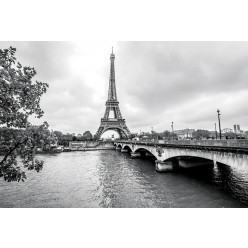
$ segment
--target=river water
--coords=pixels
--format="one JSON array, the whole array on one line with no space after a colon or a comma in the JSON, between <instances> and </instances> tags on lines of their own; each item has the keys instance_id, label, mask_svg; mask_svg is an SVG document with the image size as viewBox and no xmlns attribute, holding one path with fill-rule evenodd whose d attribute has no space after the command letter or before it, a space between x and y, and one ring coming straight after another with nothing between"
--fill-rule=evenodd
<instances>
[{"instance_id":1,"label":"river water","mask_svg":"<svg viewBox=\"0 0 248 248\"><path fill-rule=\"evenodd\" d=\"M155 166L154 161L143 159L131 159L129 155L113 150L103 151L70 152L66 153L38 155L45 162L43 170L39 173L32 171L27 172L28 179L24 182L4 182L2 178L0 180L0 207L33 207L31 208L42 207L50 208L59 207L164 207L244 207L248 206L248 172L233 171L229 166L216 166L211 169L200 169L195 170L183 169L168 173L159 173L155 171Z\"/></svg>"}]
</instances>

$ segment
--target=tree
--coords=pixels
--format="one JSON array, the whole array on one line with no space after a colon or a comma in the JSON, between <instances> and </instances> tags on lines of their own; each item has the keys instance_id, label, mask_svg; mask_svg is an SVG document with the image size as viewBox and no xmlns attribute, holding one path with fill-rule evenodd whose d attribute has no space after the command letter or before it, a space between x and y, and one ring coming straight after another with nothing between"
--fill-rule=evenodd
<instances>
[{"instance_id":1,"label":"tree","mask_svg":"<svg viewBox=\"0 0 248 248\"><path fill-rule=\"evenodd\" d=\"M132 139L136 137L138 135L135 133L131 133L129 136L130 139Z\"/></svg>"},{"instance_id":2,"label":"tree","mask_svg":"<svg viewBox=\"0 0 248 248\"><path fill-rule=\"evenodd\" d=\"M170 139L172 136L172 134L167 130L166 129L163 133L164 140L165 139Z\"/></svg>"},{"instance_id":3,"label":"tree","mask_svg":"<svg viewBox=\"0 0 248 248\"><path fill-rule=\"evenodd\" d=\"M79 133L76 137L78 141L83 141L83 136L80 134Z\"/></svg>"},{"instance_id":4,"label":"tree","mask_svg":"<svg viewBox=\"0 0 248 248\"><path fill-rule=\"evenodd\" d=\"M232 132L227 132L222 135L224 136L228 139L234 139L238 137L238 135L236 133Z\"/></svg>"},{"instance_id":5,"label":"tree","mask_svg":"<svg viewBox=\"0 0 248 248\"><path fill-rule=\"evenodd\" d=\"M3 50L0 49L0 125L1 129L0 136L1 147L4 155L0 162L0 177L4 177L5 181L17 181L24 180L26 177L19 164L16 159L18 154L20 154L23 166L29 170L36 170L37 172L41 170L44 162L35 159L35 151L38 145L41 145L51 141L48 130L48 125L46 122L39 126L33 126L28 121L28 117L33 115L37 118L42 117L44 112L40 107L40 101L41 97L47 90L48 84L37 81L33 82L36 72L34 68L23 66L18 62L16 60L15 55L16 49L11 47Z\"/></svg>"},{"instance_id":6,"label":"tree","mask_svg":"<svg viewBox=\"0 0 248 248\"><path fill-rule=\"evenodd\" d=\"M66 142L72 141L73 137L73 135L68 133L64 135L63 136L63 140L68 141Z\"/></svg>"},{"instance_id":7,"label":"tree","mask_svg":"<svg viewBox=\"0 0 248 248\"><path fill-rule=\"evenodd\" d=\"M209 131L205 130L201 130L199 129L195 131L194 131L192 135L194 139L198 139L197 140L201 139L210 138L210 136L211 136Z\"/></svg>"},{"instance_id":8,"label":"tree","mask_svg":"<svg viewBox=\"0 0 248 248\"><path fill-rule=\"evenodd\" d=\"M92 135L90 131L86 131L83 133L83 137L87 140L91 140L93 136Z\"/></svg>"},{"instance_id":9,"label":"tree","mask_svg":"<svg viewBox=\"0 0 248 248\"><path fill-rule=\"evenodd\" d=\"M60 131L54 131L54 134L58 139L60 142L63 138L63 133Z\"/></svg>"},{"instance_id":10,"label":"tree","mask_svg":"<svg viewBox=\"0 0 248 248\"><path fill-rule=\"evenodd\" d=\"M159 140L163 139L163 135L161 133L157 133L158 140Z\"/></svg>"}]
</instances>

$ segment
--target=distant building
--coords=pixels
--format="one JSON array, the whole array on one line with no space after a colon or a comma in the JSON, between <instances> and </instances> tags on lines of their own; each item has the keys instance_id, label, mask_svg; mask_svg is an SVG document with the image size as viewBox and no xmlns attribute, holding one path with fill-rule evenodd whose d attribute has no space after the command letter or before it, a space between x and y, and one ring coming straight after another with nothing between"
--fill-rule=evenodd
<instances>
[{"instance_id":1,"label":"distant building","mask_svg":"<svg viewBox=\"0 0 248 248\"><path fill-rule=\"evenodd\" d=\"M239 124L235 124L234 127L234 132L236 133L240 133L241 129L240 131L240 125Z\"/></svg>"},{"instance_id":2,"label":"distant building","mask_svg":"<svg viewBox=\"0 0 248 248\"><path fill-rule=\"evenodd\" d=\"M177 136L179 140L186 139L192 139L193 137L193 132L196 130L194 129L184 129L180 130L175 130L174 133L178 135Z\"/></svg>"},{"instance_id":3,"label":"distant building","mask_svg":"<svg viewBox=\"0 0 248 248\"><path fill-rule=\"evenodd\" d=\"M74 150L78 150L83 149L86 145L86 141L70 141L69 144L69 149Z\"/></svg>"},{"instance_id":4,"label":"distant building","mask_svg":"<svg viewBox=\"0 0 248 248\"><path fill-rule=\"evenodd\" d=\"M99 141L70 141L69 144L69 149L74 150L82 150L87 147L88 148L96 147L99 143Z\"/></svg>"},{"instance_id":5,"label":"distant building","mask_svg":"<svg viewBox=\"0 0 248 248\"><path fill-rule=\"evenodd\" d=\"M222 134L223 133L233 132L233 129L229 128L225 128L222 130Z\"/></svg>"}]
</instances>

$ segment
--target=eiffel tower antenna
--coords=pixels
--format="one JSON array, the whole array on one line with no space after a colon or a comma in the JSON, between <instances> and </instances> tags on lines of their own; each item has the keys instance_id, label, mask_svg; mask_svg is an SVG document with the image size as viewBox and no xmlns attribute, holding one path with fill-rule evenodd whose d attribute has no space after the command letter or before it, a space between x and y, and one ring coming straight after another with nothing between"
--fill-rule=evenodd
<instances>
[{"instance_id":1,"label":"eiffel tower antenna","mask_svg":"<svg viewBox=\"0 0 248 248\"><path fill-rule=\"evenodd\" d=\"M119 107L119 103L117 99L116 87L115 78L115 68L114 64L115 56L113 52L113 46L112 48L112 52L110 56L110 72L109 83L108 98L106 102L106 108L105 113L103 118L101 118L101 123L96 134L96 135L99 139L101 135L108 130L113 130L117 132L122 139L129 138L127 137L131 134L126 124L125 119L122 118L121 112ZM110 112L113 112L114 116L114 118L109 118Z\"/></svg>"}]
</instances>

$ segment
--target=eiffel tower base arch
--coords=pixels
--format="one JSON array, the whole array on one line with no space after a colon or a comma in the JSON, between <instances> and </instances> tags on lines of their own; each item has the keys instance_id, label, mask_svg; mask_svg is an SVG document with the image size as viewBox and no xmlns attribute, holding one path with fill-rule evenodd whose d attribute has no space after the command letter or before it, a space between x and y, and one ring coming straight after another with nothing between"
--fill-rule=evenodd
<instances>
[{"instance_id":1,"label":"eiffel tower base arch","mask_svg":"<svg viewBox=\"0 0 248 248\"><path fill-rule=\"evenodd\" d=\"M127 139L130 135L131 134L128 128L123 120L120 120L116 121L102 121L99 128L98 129L97 133L96 131L96 135L99 139L103 133L110 130L112 131L116 131L119 135L121 139Z\"/></svg>"}]
</instances>

